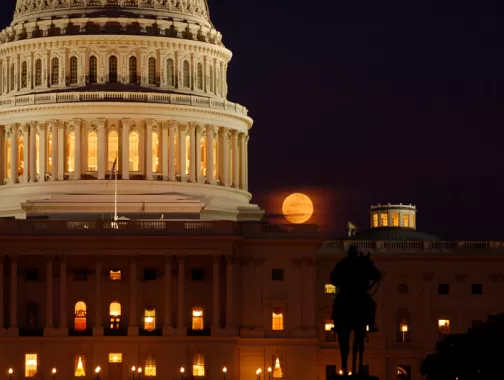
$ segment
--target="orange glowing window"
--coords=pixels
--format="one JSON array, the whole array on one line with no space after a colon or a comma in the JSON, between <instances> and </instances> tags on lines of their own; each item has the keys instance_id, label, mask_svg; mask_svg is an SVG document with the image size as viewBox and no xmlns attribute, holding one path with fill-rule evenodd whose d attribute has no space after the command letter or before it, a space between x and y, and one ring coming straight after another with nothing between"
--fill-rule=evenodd
<instances>
[{"instance_id":1,"label":"orange glowing window","mask_svg":"<svg viewBox=\"0 0 504 380\"><path fill-rule=\"evenodd\" d=\"M438 323L439 332L444 335L446 334L450 334L450 320L444 319L440 319L439 318Z\"/></svg>"},{"instance_id":2,"label":"orange glowing window","mask_svg":"<svg viewBox=\"0 0 504 380\"><path fill-rule=\"evenodd\" d=\"M410 223L409 222L409 214L403 214L402 217L402 221L403 227L409 227Z\"/></svg>"},{"instance_id":3,"label":"orange glowing window","mask_svg":"<svg viewBox=\"0 0 504 380\"><path fill-rule=\"evenodd\" d=\"M388 225L388 214L386 213L381 213L380 216L380 223L382 227L387 227Z\"/></svg>"},{"instance_id":4,"label":"orange glowing window","mask_svg":"<svg viewBox=\"0 0 504 380\"><path fill-rule=\"evenodd\" d=\"M336 287L334 285L330 284L325 284L325 293L328 294L335 294L336 292Z\"/></svg>"},{"instance_id":5,"label":"orange glowing window","mask_svg":"<svg viewBox=\"0 0 504 380\"><path fill-rule=\"evenodd\" d=\"M110 329L113 329L118 330L120 327L121 307L120 303L116 302L112 302L110 305L109 309L110 323Z\"/></svg>"},{"instance_id":6,"label":"orange glowing window","mask_svg":"<svg viewBox=\"0 0 504 380\"><path fill-rule=\"evenodd\" d=\"M203 354L199 353L194 355L193 360L193 376L196 377L204 377L205 375L205 371L204 358Z\"/></svg>"},{"instance_id":7,"label":"orange glowing window","mask_svg":"<svg viewBox=\"0 0 504 380\"><path fill-rule=\"evenodd\" d=\"M204 320L203 311L201 307L193 307L192 314L192 330L203 330L204 326Z\"/></svg>"},{"instance_id":8,"label":"orange glowing window","mask_svg":"<svg viewBox=\"0 0 504 380\"><path fill-rule=\"evenodd\" d=\"M397 227L399 226L399 213L392 213L391 218L392 216L392 226Z\"/></svg>"},{"instance_id":9,"label":"orange glowing window","mask_svg":"<svg viewBox=\"0 0 504 380\"><path fill-rule=\"evenodd\" d=\"M37 354L25 354L25 377L34 377L37 373L38 359Z\"/></svg>"},{"instance_id":10,"label":"orange glowing window","mask_svg":"<svg viewBox=\"0 0 504 380\"><path fill-rule=\"evenodd\" d=\"M85 303L81 301L80 301L75 304L74 313L74 329L77 331L85 331L87 327L86 317L87 315L87 308Z\"/></svg>"},{"instance_id":11,"label":"orange glowing window","mask_svg":"<svg viewBox=\"0 0 504 380\"><path fill-rule=\"evenodd\" d=\"M144 322L144 330L148 331L152 331L155 330L156 326L155 315L155 309L153 308L147 308L145 309Z\"/></svg>"},{"instance_id":12,"label":"orange glowing window","mask_svg":"<svg viewBox=\"0 0 504 380\"><path fill-rule=\"evenodd\" d=\"M327 320L326 322L325 320L325 325L324 327L325 331L332 331L332 330L334 327L334 322L331 320Z\"/></svg>"},{"instance_id":13,"label":"orange glowing window","mask_svg":"<svg viewBox=\"0 0 504 380\"><path fill-rule=\"evenodd\" d=\"M378 227L379 225L378 213L374 212L372 215L372 226L374 227Z\"/></svg>"},{"instance_id":14,"label":"orange glowing window","mask_svg":"<svg viewBox=\"0 0 504 380\"><path fill-rule=\"evenodd\" d=\"M280 331L284 330L284 319L283 310L280 308L273 308L272 317L272 330L276 331Z\"/></svg>"},{"instance_id":15,"label":"orange glowing window","mask_svg":"<svg viewBox=\"0 0 504 380\"><path fill-rule=\"evenodd\" d=\"M121 280L122 278L122 273L120 269L111 269L109 272L109 279L115 281Z\"/></svg>"},{"instance_id":16,"label":"orange glowing window","mask_svg":"<svg viewBox=\"0 0 504 380\"><path fill-rule=\"evenodd\" d=\"M148 377L155 377L156 375L156 362L150 355L146 358L144 368L144 375Z\"/></svg>"},{"instance_id":17,"label":"orange glowing window","mask_svg":"<svg viewBox=\"0 0 504 380\"><path fill-rule=\"evenodd\" d=\"M86 374L85 371L86 366L84 365L86 364L85 357L84 355L78 355L75 357L74 376L77 377L85 377Z\"/></svg>"},{"instance_id":18,"label":"orange glowing window","mask_svg":"<svg viewBox=\"0 0 504 380\"><path fill-rule=\"evenodd\" d=\"M109 353L109 360L108 358L109 363L122 363L122 353Z\"/></svg>"}]
</instances>

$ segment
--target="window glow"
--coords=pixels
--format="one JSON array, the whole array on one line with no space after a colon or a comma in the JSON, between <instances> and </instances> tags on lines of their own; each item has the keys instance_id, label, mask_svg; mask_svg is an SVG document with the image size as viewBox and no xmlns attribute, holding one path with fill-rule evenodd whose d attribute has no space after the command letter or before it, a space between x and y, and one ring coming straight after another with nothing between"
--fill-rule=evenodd
<instances>
[{"instance_id":1,"label":"window glow","mask_svg":"<svg viewBox=\"0 0 504 380\"><path fill-rule=\"evenodd\" d=\"M140 164L140 146L139 135L136 131L132 131L129 136L129 170L133 172L138 172L140 167L139 162Z\"/></svg>"},{"instance_id":2,"label":"window glow","mask_svg":"<svg viewBox=\"0 0 504 380\"><path fill-rule=\"evenodd\" d=\"M6 164L6 173L8 178L12 177L11 176L11 155L12 157L11 150L11 141L9 137L6 142L6 150L5 154L6 154L5 160Z\"/></svg>"},{"instance_id":3,"label":"window glow","mask_svg":"<svg viewBox=\"0 0 504 380\"><path fill-rule=\"evenodd\" d=\"M122 353L109 353L109 363L122 363Z\"/></svg>"},{"instance_id":4,"label":"window glow","mask_svg":"<svg viewBox=\"0 0 504 380\"><path fill-rule=\"evenodd\" d=\"M46 152L47 162L47 171L48 173L52 173L52 141L53 141L52 137L52 133L51 131L48 135L47 140L47 148ZM41 173L44 174L46 173Z\"/></svg>"},{"instance_id":5,"label":"window glow","mask_svg":"<svg viewBox=\"0 0 504 380\"><path fill-rule=\"evenodd\" d=\"M37 354L25 354L25 377L33 377L36 375L38 362Z\"/></svg>"},{"instance_id":6,"label":"window glow","mask_svg":"<svg viewBox=\"0 0 504 380\"><path fill-rule=\"evenodd\" d=\"M190 136L187 135L185 139L186 149L186 163L185 174L187 175L189 174L190 166L191 155L190 146Z\"/></svg>"},{"instance_id":7,"label":"window glow","mask_svg":"<svg viewBox=\"0 0 504 380\"><path fill-rule=\"evenodd\" d=\"M335 294L336 292L336 286L335 286L331 284L325 284L325 293L328 294Z\"/></svg>"},{"instance_id":8,"label":"window glow","mask_svg":"<svg viewBox=\"0 0 504 380\"><path fill-rule=\"evenodd\" d=\"M144 330L148 331L152 331L155 330L156 326L155 309L153 308L146 308L145 310L144 323Z\"/></svg>"},{"instance_id":9,"label":"window glow","mask_svg":"<svg viewBox=\"0 0 504 380\"><path fill-rule=\"evenodd\" d=\"M87 319L86 321L87 313L87 308L85 303L81 301L80 301L75 304L74 311L74 329L77 331L85 331L87 328Z\"/></svg>"},{"instance_id":10,"label":"window glow","mask_svg":"<svg viewBox=\"0 0 504 380\"><path fill-rule=\"evenodd\" d=\"M145 361L144 370L144 372L145 376L150 377L155 377L156 375L156 361L150 356L148 356Z\"/></svg>"},{"instance_id":11,"label":"window glow","mask_svg":"<svg viewBox=\"0 0 504 380\"><path fill-rule=\"evenodd\" d=\"M70 132L67 136L66 147L65 151L66 155L66 166L65 171L71 173L75 171L75 132Z\"/></svg>"},{"instance_id":12,"label":"window glow","mask_svg":"<svg viewBox=\"0 0 504 380\"><path fill-rule=\"evenodd\" d=\"M203 136L200 141L201 149L201 175L204 177L206 177L207 173L207 149L206 140Z\"/></svg>"},{"instance_id":13,"label":"window glow","mask_svg":"<svg viewBox=\"0 0 504 380\"><path fill-rule=\"evenodd\" d=\"M121 305L117 302L112 302L109 307L110 325L110 329L113 329L118 330L120 327L121 307Z\"/></svg>"},{"instance_id":14,"label":"window glow","mask_svg":"<svg viewBox=\"0 0 504 380\"><path fill-rule=\"evenodd\" d=\"M174 159L174 164L176 173L179 174L178 161L179 163L178 157L179 155L178 140L179 139L177 130L175 128L174 133L174 148L175 152Z\"/></svg>"},{"instance_id":15,"label":"window glow","mask_svg":"<svg viewBox=\"0 0 504 380\"><path fill-rule=\"evenodd\" d=\"M24 175L25 164L24 161L24 140L23 136L19 136L18 139L18 175Z\"/></svg>"},{"instance_id":16,"label":"window glow","mask_svg":"<svg viewBox=\"0 0 504 380\"><path fill-rule=\"evenodd\" d=\"M380 213L380 219L382 228L383 227L387 227L388 225L388 214L386 213Z\"/></svg>"},{"instance_id":17,"label":"window glow","mask_svg":"<svg viewBox=\"0 0 504 380\"><path fill-rule=\"evenodd\" d=\"M85 357L82 355L78 355L77 357L76 355L75 361L74 376L77 377L85 377Z\"/></svg>"},{"instance_id":18,"label":"window glow","mask_svg":"<svg viewBox=\"0 0 504 380\"><path fill-rule=\"evenodd\" d=\"M93 172L97 171L97 165L98 159L97 161L98 151L98 140L97 133L93 131L88 134L88 171Z\"/></svg>"},{"instance_id":19,"label":"window glow","mask_svg":"<svg viewBox=\"0 0 504 380\"><path fill-rule=\"evenodd\" d=\"M439 319L438 322L439 332L442 334L449 334L450 332L450 320L443 319Z\"/></svg>"},{"instance_id":20,"label":"window glow","mask_svg":"<svg viewBox=\"0 0 504 380\"><path fill-rule=\"evenodd\" d=\"M278 356L275 361L274 367L273 370L273 378L282 378L283 376L283 372L280 364L280 360Z\"/></svg>"},{"instance_id":21,"label":"window glow","mask_svg":"<svg viewBox=\"0 0 504 380\"><path fill-rule=\"evenodd\" d=\"M379 226L378 213L374 212L372 215L372 226L375 228Z\"/></svg>"},{"instance_id":22,"label":"window glow","mask_svg":"<svg viewBox=\"0 0 504 380\"><path fill-rule=\"evenodd\" d=\"M158 173L161 171L160 164L160 140L159 135L157 132L153 132L152 135L152 170L154 173Z\"/></svg>"},{"instance_id":23,"label":"window glow","mask_svg":"<svg viewBox=\"0 0 504 380\"><path fill-rule=\"evenodd\" d=\"M218 143L216 139L214 137L213 144L213 175L216 180L218 177Z\"/></svg>"},{"instance_id":24,"label":"window glow","mask_svg":"<svg viewBox=\"0 0 504 380\"><path fill-rule=\"evenodd\" d=\"M204 320L203 309L199 307L193 307L192 314L192 330L203 330L204 328Z\"/></svg>"},{"instance_id":25,"label":"window glow","mask_svg":"<svg viewBox=\"0 0 504 380\"><path fill-rule=\"evenodd\" d=\"M402 217L402 223L403 227L409 227L409 214L403 214Z\"/></svg>"},{"instance_id":26,"label":"window glow","mask_svg":"<svg viewBox=\"0 0 504 380\"><path fill-rule=\"evenodd\" d=\"M327 321L325 323L324 329L325 327L325 331L332 331L332 330L334 327L334 322L331 320Z\"/></svg>"},{"instance_id":27,"label":"window glow","mask_svg":"<svg viewBox=\"0 0 504 380\"><path fill-rule=\"evenodd\" d=\"M280 331L284 330L284 321L283 310L280 308L274 308L272 314L272 330L276 331Z\"/></svg>"},{"instance_id":28,"label":"window glow","mask_svg":"<svg viewBox=\"0 0 504 380\"><path fill-rule=\"evenodd\" d=\"M392 213L392 226L397 227L399 226L399 213Z\"/></svg>"},{"instance_id":29,"label":"window glow","mask_svg":"<svg viewBox=\"0 0 504 380\"><path fill-rule=\"evenodd\" d=\"M109 279L115 281L121 280L122 278L122 273L120 269L112 270L112 268L109 272Z\"/></svg>"},{"instance_id":30,"label":"window glow","mask_svg":"<svg viewBox=\"0 0 504 380\"><path fill-rule=\"evenodd\" d=\"M40 148L40 137L37 133L35 140L36 149L35 156L36 174L40 175L40 164L39 160Z\"/></svg>"},{"instance_id":31,"label":"window glow","mask_svg":"<svg viewBox=\"0 0 504 380\"><path fill-rule=\"evenodd\" d=\"M193 376L197 377L201 377L205 376L204 356L200 353L194 355L193 364Z\"/></svg>"},{"instance_id":32,"label":"window glow","mask_svg":"<svg viewBox=\"0 0 504 380\"><path fill-rule=\"evenodd\" d=\"M107 170L111 170L114 162L117 157L117 169L119 166L119 153L118 155L119 147L119 135L117 131L113 130L109 132L108 137L108 144L107 148L108 152L108 161Z\"/></svg>"}]
</instances>

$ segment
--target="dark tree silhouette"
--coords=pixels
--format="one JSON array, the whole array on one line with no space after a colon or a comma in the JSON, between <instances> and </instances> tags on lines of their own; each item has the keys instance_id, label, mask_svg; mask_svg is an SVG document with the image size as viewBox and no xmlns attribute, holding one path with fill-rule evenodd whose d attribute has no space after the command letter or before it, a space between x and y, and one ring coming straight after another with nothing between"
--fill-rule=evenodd
<instances>
[{"instance_id":1,"label":"dark tree silhouette","mask_svg":"<svg viewBox=\"0 0 504 380\"><path fill-rule=\"evenodd\" d=\"M504 357L504 347L502 343L504 339L504 314L499 314L489 317L487 322L472 328L466 334L452 334L437 343L435 352L427 356L422 365L421 373L428 380L471 380L475 379L482 380L503 378L502 361Z\"/></svg>"}]
</instances>

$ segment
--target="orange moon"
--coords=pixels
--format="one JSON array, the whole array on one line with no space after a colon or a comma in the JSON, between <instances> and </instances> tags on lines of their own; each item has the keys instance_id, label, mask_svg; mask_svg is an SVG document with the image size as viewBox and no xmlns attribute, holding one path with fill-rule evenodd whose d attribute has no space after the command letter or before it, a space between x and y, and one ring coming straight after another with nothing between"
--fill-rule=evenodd
<instances>
[{"instance_id":1,"label":"orange moon","mask_svg":"<svg viewBox=\"0 0 504 380\"><path fill-rule=\"evenodd\" d=\"M312 200L306 195L302 193L293 193L286 198L283 203L282 208L282 212L286 219L290 222L296 224L302 224L306 222L310 219L313 214L314 208Z\"/></svg>"}]
</instances>

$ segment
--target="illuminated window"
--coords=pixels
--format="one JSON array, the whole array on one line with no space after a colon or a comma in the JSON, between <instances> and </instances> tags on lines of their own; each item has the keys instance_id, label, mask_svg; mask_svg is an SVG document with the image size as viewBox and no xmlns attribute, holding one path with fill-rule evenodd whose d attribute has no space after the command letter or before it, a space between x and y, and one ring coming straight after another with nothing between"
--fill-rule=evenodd
<instances>
[{"instance_id":1,"label":"illuminated window","mask_svg":"<svg viewBox=\"0 0 504 380\"><path fill-rule=\"evenodd\" d=\"M114 281L121 280L122 278L122 273L120 269L111 269L109 272L109 279Z\"/></svg>"},{"instance_id":2,"label":"illuminated window","mask_svg":"<svg viewBox=\"0 0 504 380\"><path fill-rule=\"evenodd\" d=\"M206 177L207 173L207 151L206 140L203 136L200 141L201 149L201 176Z\"/></svg>"},{"instance_id":3,"label":"illuminated window","mask_svg":"<svg viewBox=\"0 0 504 380\"><path fill-rule=\"evenodd\" d=\"M76 56L70 58L70 84L73 85L77 84L78 82L78 60Z\"/></svg>"},{"instance_id":4,"label":"illuminated window","mask_svg":"<svg viewBox=\"0 0 504 380\"><path fill-rule=\"evenodd\" d=\"M47 162L47 171L48 173L52 173L52 141L53 141L52 137L52 132L50 132L48 133L47 142L46 156Z\"/></svg>"},{"instance_id":5,"label":"illuminated window","mask_svg":"<svg viewBox=\"0 0 504 380\"><path fill-rule=\"evenodd\" d=\"M411 366L407 365L399 365L401 366L397 366L397 380L411 380Z\"/></svg>"},{"instance_id":6,"label":"illuminated window","mask_svg":"<svg viewBox=\"0 0 504 380\"><path fill-rule=\"evenodd\" d=\"M209 82L210 92L214 93L214 80L213 69L211 65L209 67Z\"/></svg>"},{"instance_id":7,"label":"illuminated window","mask_svg":"<svg viewBox=\"0 0 504 380\"><path fill-rule=\"evenodd\" d=\"M411 320L409 311L405 309L402 309L397 312L396 316L397 330L397 342L411 342L411 331L410 320Z\"/></svg>"},{"instance_id":8,"label":"illuminated window","mask_svg":"<svg viewBox=\"0 0 504 380\"><path fill-rule=\"evenodd\" d=\"M213 174L214 178L218 178L218 154L218 143L216 139L217 138L214 138L213 143L213 167Z\"/></svg>"},{"instance_id":9,"label":"illuminated window","mask_svg":"<svg viewBox=\"0 0 504 380\"><path fill-rule=\"evenodd\" d=\"M158 173L161 171L160 164L160 140L159 135L157 132L153 132L152 135L152 170L154 173Z\"/></svg>"},{"instance_id":10,"label":"illuminated window","mask_svg":"<svg viewBox=\"0 0 504 380\"><path fill-rule=\"evenodd\" d=\"M26 88L27 86L27 63L25 60L22 64L21 75L21 88Z\"/></svg>"},{"instance_id":11,"label":"illuminated window","mask_svg":"<svg viewBox=\"0 0 504 380\"><path fill-rule=\"evenodd\" d=\"M333 331L334 326L334 322L332 320L329 320L325 321L325 326L324 324L325 330L326 331Z\"/></svg>"},{"instance_id":12,"label":"illuminated window","mask_svg":"<svg viewBox=\"0 0 504 380\"><path fill-rule=\"evenodd\" d=\"M439 319L438 322L439 333L443 335L451 334L450 333L450 320L444 319Z\"/></svg>"},{"instance_id":13,"label":"illuminated window","mask_svg":"<svg viewBox=\"0 0 504 380\"><path fill-rule=\"evenodd\" d=\"M156 362L150 355L146 358L144 368L144 375L150 377L155 377L156 375Z\"/></svg>"},{"instance_id":14,"label":"illuminated window","mask_svg":"<svg viewBox=\"0 0 504 380\"><path fill-rule=\"evenodd\" d=\"M97 57L95 56L91 56L89 59L89 83L92 84L97 83L98 78L97 73L97 67L98 69L97 61Z\"/></svg>"},{"instance_id":15,"label":"illuminated window","mask_svg":"<svg viewBox=\"0 0 504 380\"><path fill-rule=\"evenodd\" d=\"M57 85L59 82L59 59L57 58L53 58L51 64L51 85Z\"/></svg>"},{"instance_id":16,"label":"illuminated window","mask_svg":"<svg viewBox=\"0 0 504 380\"><path fill-rule=\"evenodd\" d=\"M275 360L274 358L273 373L273 378L281 378L283 377L283 373L281 365L280 358L278 357L277 356Z\"/></svg>"},{"instance_id":17,"label":"illuminated window","mask_svg":"<svg viewBox=\"0 0 504 380\"><path fill-rule=\"evenodd\" d=\"M108 359L109 363L122 363L122 353L109 353L109 357Z\"/></svg>"},{"instance_id":18,"label":"illuminated window","mask_svg":"<svg viewBox=\"0 0 504 380\"><path fill-rule=\"evenodd\" d=\"M118 79L118 64L117 57L115 56L111 56L109 59L109 83L117 83Z\"/></svg>"},{"instance_id":19,"label":"illuminated window","mask_svg":"<svg viewBox=\"0 0 504 380\"><path fill-rule=\"evenodd\" d=\"M168 86L175 86L175 76L174 63L173 59L168 59L167 62L167 82Z\"/></svg>"},{"instance_id":20,"label":"illuminated window","mask_svg":"<svg viewBox=\"0 0 504 380\"><path fill-rule=\"evenodd\" d=\"M191 156L190 145L190 136L187 135L185 139L186 149L186 165L185 174L188 175L189 173Z\"/></svg>"},{"instance_id":21,"label":"illuminated window","mask_svg":"<svg viewBox=\"0 0 504 380\"><path fill-rule=\"evenodd\" d=\"M399 226L399 213L392 213L392 226L397 227Z\"/></svg>"},{"instance_id":22,"label":"illuminated window","mask_svg":"<svg viewBox=\"0 0 504 380\"><path fill-rule=\"evenodd\" d=\"M110 325L110 329L113 329L118 330L120 327L121 307L121 305L117 302L112 302L109 307Z\"/></svg>"},{"instance_id":23,"label":"illuminated window","mask_svg":"<svg viewBox=\"0 0 504 380\"><path fill-rule=\"evenodd\" d=\"M140 167L139 162L140 158L139 157L140 144L139 139L139 134L134 131L130 133L129 138L129 170L133 172L138 172Z\"/></svg>"},{"instance_id":24,"label":"illuminated window","mask_svg":"<svg viewBox=\"0 0 504 380\"><path fill-rule=\"evenodd\" d=\"M183 86L186 88L190 88L190 66L188 61L184 61L183 64Z\"/></svg>"},{"instance_id":25,"label":"illuminated window","mask_svg":"<svg viewBox=\"0 0 504 380\"><path fill-rule=\"evenodd\" d=\"M145 310L144 323L144 330L149 331L151 331L155 330L156 326L155 309L153 308L146 308Z\"/></svg>"},{"instance_id":26,"label":"illuminated window","mask_svg":"<svg viewBox=\"0 0 504 380\"><path fill-rule=\"evenodd\" d=\"M24 159L24 140L23 136L19 136L18 139L18 175L24 175L24 170L25 166Z\"/></svg>"},{"instance_id":27,"label":"illuminated window","mask_svg":"<svg viewBox=\"0 0 504 380\"><path fill-rule=\"evenodd\" d=\"M416 214L412 213L411 216L411 228L415 228L416 222L415 217L416 219Z\"/></svg>"},{"instance_id":28,"label":"illuminated window","mask_svg":"<svg viewBox=\"0 0 504 380\"><path fill-rule=\"evenodd\" d=\"M107 167L110 171L111 169L116 158L117 158L117 165L119 165L119 159L118 155L119 145L119 136L117 131L113 130L109 132L108 137L108 142L107 146L108 154L107 153L108 163Z\"/></svg>"},{"instance_id":29,"label":"illuminated window","mask_svg":"<svg viewBox=\"0 0 504 380\"><path fill-rule=\"evenodd\" d=\"M35 64L35 86L41 86L42 84L42 63L41 59L38 59Z\"/></svg>"},{"instance_id":30,"label":"illuminated window","mask_svg":"<svg viewBox=\"0 0 504 380\"><path fill-rule=\"evenodd\" d=\"M192 312L192 330L203 330L204 328L204 320L203 309L200 307L193 307Z\"/></svg>"},{"instance_id":31,"label":"illuminated window","mask_svg":"<svg viewBox=\"0 0 504 380\"><path fill-rule=\"evenodd\" d=\"M199 90L203 90L203 65L200 63L198 63L197 67L197 71L198 79L197 77L198 83L198 88Z\"/></svg>"},{"instance_id":32,"label":"illuminated window","mask_svg":"<svg viewBox=\"0 0 504 380\"><path fill-rule=\"evenodd\" d=\"M156 62L155 58L151 57L148 61L148 84L151 85L155 85L156 83Z\"/></svg>"},{"instance_id":33,"label":"illuminated window","mask_svg":"<svg viewBox=\"0 0 504 380\"><path fill-rule=\"evenodd\" d=\"M40 137L37 133L35 140L36 149L35 155L36 173L36 174L40 174L40 165L39 161L40 147Z\"/></svg>"},{"instance_id":34,"label":"illuminated window","mask_svg":"<svg viewBox=\"0 0 504 380\"><path fill-rule=\"evenodd\" d=\"M87 328L87 308L85 303L81 301L80 301L75 304L74 313L74 329L77 331L85 331Z\"/></svg>"},{"instance_id":35,"label":"illuminated window","mask_svg":"<svg viewBox=\"0 0 504 380\"><path fill-rule=\"evenodd\" d=\"M88 134L88 171L93 172L97 171L97 162L98 162L97 158L98 152L98 140L97 133L93 131Z\"/></svg>"},{"instance_id":36,"label":"illuminated window","mask_svg":"<svg viewBox=\"0 0 504 380\"><path fill-rule=\"evenodd\" d=\"M74 372L74 376L77 377L84 377L86 376L85 369L86 368L85 363L86 365L85 356L83 355L77 355L75 358Z\"/></svg>"},{"instance_id":37,"label":"illuminated window","mask_svg":"<svg viewBox=\"0 0 504 380\"><path fill-rule=\"evenodd\" d=\"M403 227L409 227L409 214L403 214L402 217L402 221Z\"/></svg>"},{"instance_id":38,"label":"illuminated window","mask_svg":"<svg viewBox=\"0 0 504 380\"><path fill-rule=\"evenodd\" d=\"M194 355L193 360L193 376L198 377L204 377L205 375L204 357L203 354L199 353Z\"/></svg>"},{"instance_id":39,"label":"illuminated window","mask_svg":"<svg viewBox=\"0 0 504 380\"><path fill-rule=\"evenodd\" d=\"M334 285L330 284L325 284L325 293L328 294L335 294L336 292L336 287Z\"/></svg>"},{"instance_id":40,"label":"illuminated window","mask_svg":"<svg viewBox=\"0 0 504 380\"><path fill-rule=\"evenodd\" d=\"M8 139L6 141L6 150L5 154L6 154L5 160L6 164L6 173L8 178L12 177L11 176L11 141L12 140Z\"/></svg>"},{"instance_id":41,"label":"illuminated window","mask_svg":"<svg viewBox=\"0 0 504 380\"><path fill-rule=\"evenodd\" d=\"M137 82L137 61L136 57L133 57L133 56L129 58L129 83L132 84L136 84Z\"/></svg>"},{"instance_id":42,"label":"illuminated window","mask_svg":"<svg viewBox=\"0 0 504 380\"><path fill-rule=\"evenodd\" d=\"M284 330L284 317L282 308L276 308L273 308L272 317L272 330L276 331L280 331Z\"/></svg>"},{"instance_id":43,"label":"illuminated window","mask_svg":"<svg viewBox=\"0 0 504 380\"><path fill-rule=\"evenodd\" d=\"M65 171L71 173L75 171L75 132L71 132L67 134L66 148L65 150L66 156L65 165L66 163Z\"/></svg>"},{"instance_id":44,"label":"illuminated window","mask_svg":"<svg viewBox=\"0 0 504 380\"><path fill-rule=\"evenodd\" d=\"M374 212L372 215L372 225L373 227L377 227L379 226L378 213Z\"/></svg>"},{"instance_id":45,"label":"illuminated window","mask_svg":"<svg viewBox=\"0 0 504 380\"><path fill-rule=\"evenodd\" d=\"M33 377L36 375L37 371L37 367L38 363L37 354L25 354L25 377Z\"/></svg>"},{"instance_id":46,"label":"illuminated window","mask_svg":"<svg viewBox=\"0 0 504 380\"><path fill-rule=\"evenodd\" d=\"M380 216L381 226L384 227L388 226L388 214L386 213L381 213Z\"/></svg>"}]
</instances>

